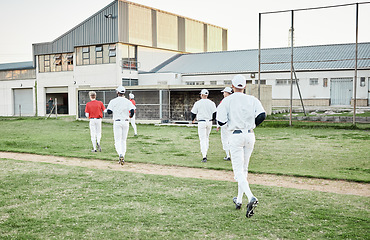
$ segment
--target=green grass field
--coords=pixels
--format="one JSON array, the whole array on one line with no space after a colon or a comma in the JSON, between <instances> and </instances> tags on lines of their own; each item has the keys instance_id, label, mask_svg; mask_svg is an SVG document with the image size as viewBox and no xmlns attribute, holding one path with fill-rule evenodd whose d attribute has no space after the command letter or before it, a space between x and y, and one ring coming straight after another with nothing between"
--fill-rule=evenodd
<instances>
[{"instance_id":1,"label":"green grass field","mask_svg":"<svg viewBox=\"0 0 370 240\"><path fill-rule=\"evenodd\" d=\"M108 170L101 170L2 159L0 165L1 196L0 201L0 239L368 239L370 213L369 209L370 199L366 197L344 195L253 185L252 189L258 196L260 203L255 215L248 220L245 216L245 203L242 210L236 210L231 198L236 194L236 184L231 182L178 178L174 177L138 174Z\"/></svg>"},{"instance_id":2,"label":"green grass field","mask_svg":"<svg viewBox=\"0 0 370 240\"><path fill-rule=\"evenodd\" d=\"M370 182L370 169L369 154L370 132L367 125L362 125L362 129L351 129L349 124L336 124L295 123L294 127L286 127L287 122L266 122L256 129L256 143L250 165L250 172L259 173L267 173L335 179L342 179L363 182ZM72 157L93 158L116 161L117 157L114 147L112 124L103 124L102 152L91 153L91 143L88 122L82 121L68 121L64 119L47 119L27 118L19 120L11 120L14 118L1 118L0 123L0 151L7 151L22 152ZM198 136L196 127L187 127L140 125L138 127L139 136L135 139L131 127L129 133L126 158L127 162L137 162L205 168L231 170L231 163L223 160L225 154L222 148L219 132L212 131L210 137L210 148L208 154L209 161L205 164L201 162L201 158Z\"/></svg>"},{"instance_id":3,"label":"green grass field","mask_svg":"<svg viewBox=\"0 0 370 240\"><path fill-rule=\"evenodd\" d=\"M235 182L216 181L140 174L117 171L0 159L0 239L367 239L370 228L370 199L365 197L256 185L251 185L252 190L260 200L255 216L249 219L245 217L245 197L242 211L237 211L232 201L238 188ZM286 127L286 122L266 122L256 130L257 141L249 169L254 172L351 180L370 183L370 166L368 154L370 133L366 125L359 129L343 124L326 125L309 123L295 123L293 127ZM73 157L102 159L108 161L117 161L113 143L112 124L103 124L102 152L92 153L89 133L88 122L72 120L68 118L55 119L29 118L0 118L0 151L9 151ZM221 146L220 133L212 131L208 163L201 163L197 129L193 127L177 127L146 125L138 125L139 136L135 138L130 128L126 161L194 167L231 170L231 163L223 160L224 154Z\"/></svg>"}]
</instances>

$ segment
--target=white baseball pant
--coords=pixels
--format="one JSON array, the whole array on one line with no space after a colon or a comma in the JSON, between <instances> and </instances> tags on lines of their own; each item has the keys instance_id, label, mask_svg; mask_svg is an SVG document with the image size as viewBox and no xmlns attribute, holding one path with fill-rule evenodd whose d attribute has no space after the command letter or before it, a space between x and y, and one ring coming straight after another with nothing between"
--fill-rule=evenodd
<instances>
[{"instance_id":1,"label":"white baseball pant","mask_svg":"<svg viewBox=\"0 0 370 240\"><path fill-rule=\"evenodd\" d=\"M129 129L129 121L122 120L120 121L114 121L113 128L115 144L116 153L117 152L119 156L120 155L125 156L126 150L126 142Z\"/></svg>"},{"instance_id":2,"label":"white baseball pant","mask_svg":"<svg viewBox=\"0 0 370 240\"><path fill-rule=\"evenodd\" d=\"M99 119L90 119L89 124L91 138L92 146L93 144L93 149L96 150L96 144L97 142L100 146L101 134L101 128L102 120L101 118Z\"/></svg>"},{"instance_id":3,"label":"white baseball pant","mask_svg":"<svg viewBox=\"0 0 370 240\"><path fill-rule=\"evenodd\" d=\"M200 143L201 152L204 159L205 158L207 157L207 153L209 146L209 137L212 127L212 121L199 121L198 124L198 132Z\"/></svg>"},{"instance_id":4,"label":"white baseball pant","mask_svg":"<svg viewBox=\"0 0 370 240\"><path fill-rule=\"evenodd\" d=\"M253 151L255 142L255 137L254 132L250 133L246 130L241 133L237 134L231 133L229 141L230 145L231 161L235 179L238 183L238 191L237 202L242 203L243 192L245 193L249 202L253 196L253 194L250 189L249 184L247 179L248 175L248 168L250 157Z\"/></svg>"},{"instance_id":5,"label":"white baseball pant","mask_svg":"<svg viewBox=\"0 0 370 240\"><path fill-rule=\"evenodd\" d=\"M227 157L231 156L230 155L229 151L230 151L229 143L229 139L230 135L232 132L228 130L226 125L225 125L221 127L221 140L223 148L223 149L225 152Z\"/></svg>"},{"instance_id":6,"label":"white baseball pant","mask_svg":"<svg viewBox=\"0 0 370 240\"><path fill-rule=\"evenodd\" d=\"M135 116L137 114L134 114L134 116L131 118L130 119L131 124L134 130L134 134L137 135L137 128L135 120Z\"/></svg>"}]
</instances>

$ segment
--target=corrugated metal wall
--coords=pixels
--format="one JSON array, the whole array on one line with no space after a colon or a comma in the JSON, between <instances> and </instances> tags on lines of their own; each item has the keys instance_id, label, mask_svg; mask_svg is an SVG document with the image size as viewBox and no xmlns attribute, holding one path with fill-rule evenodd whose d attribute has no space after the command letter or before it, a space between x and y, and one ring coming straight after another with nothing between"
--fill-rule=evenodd
<instances>
[{"instance_id":1,"label":"corrugated metal wall","mask_svg":"<svg viewBox=\"0 0 370 240\"><path fill-rule=\"evenodd\" d=\"M52 42L46 43L33 44L33 51L34 55L39 55L55 53L60 53L73 52L75 46L82 46L99 44L112 43L118 42L118 7L117 0L95 14L91 17L66 33ZM112 14L112 18L106 18L105 15L110 15L108 14Z\"/></svg>"}]
</instances>

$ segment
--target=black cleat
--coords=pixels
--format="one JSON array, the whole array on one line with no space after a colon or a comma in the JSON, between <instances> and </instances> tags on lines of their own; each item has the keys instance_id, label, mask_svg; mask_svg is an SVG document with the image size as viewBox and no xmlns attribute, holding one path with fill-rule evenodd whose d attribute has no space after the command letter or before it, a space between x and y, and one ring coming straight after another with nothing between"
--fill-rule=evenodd
<instances>
[{"instance_id":1,"label":"black cleat","mask_svg":"<svg viewBox=\"0 0 370 240\"><path fill-rule=\"evenodd\" d=\"M207 162L207 158L206 157L202 159L202 162Z\"/></svg>"},{"instance_id":2,"label":"black cleat","mask_svg":"<svg viewBox=\"0 0 370 240\"><path fill-rule=\"evenodd\" d=\"M235 197L234 196L233 201L235 205L235 209L240 210L242 205L242 203L237 203L237 197Z\"/></svg>"},{"instance_id":3,"label":"black cleat","mask_svg":"<svg viewBox=\"0 0 370 240\"><path fill-rule=\"evenodd\" d=\"M257 206L258 204L258 200L256 199L258 198L252 197L251 201L247 204L247 208L246 217L249 218L253 216L254 214L254 210Z\"/></svg>"},{"instance_id":4,"label":"black cleat","mask_svg":"<svg viewBox=\"0 0 370 240\"><path fill-rule=\"evenodd\" d=\"M117 162L121 165L125 164L124 163L124 158L121 154L119 157L119 162Z\"/></svg>"},{"instance_id":5,"label":"black cleat","mask_svg":"<svg viewBox=\"0 0 370 240\"><path fill-rule=\"evenodd\" d=\"M91 152L97 152L97 150L91 150Z\"/></svg>"},{"instance_id":6,"label":"black cleat","mask_svg":"<svg viewBox=\"0 0 370 240\"><path fill-rule=\"evenodd\" d=\"M102 150L101 147L99 143L97 143L97 147L99 152L103 151Z\"/></svg>"}]
</instances>

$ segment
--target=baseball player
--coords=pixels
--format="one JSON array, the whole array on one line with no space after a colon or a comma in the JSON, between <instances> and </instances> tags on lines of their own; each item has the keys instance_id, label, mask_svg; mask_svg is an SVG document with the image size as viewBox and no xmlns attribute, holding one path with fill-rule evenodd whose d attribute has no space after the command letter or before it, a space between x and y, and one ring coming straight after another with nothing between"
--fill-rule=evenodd
<instances>
[{"instance_id":1,"label":"baseball player","mask_svg":"<svg viewBox=\"0 0 370 240\"><path fill-rule=\"evenodd\" d=\"M134 136L137 136L137 127L135 122L136 114L135 114L134 115L131 119L130 117L130 120L131 124L134 130ZM136 108L136 104L136 103L134 99L134 94L130 93L129 95L129 99ZM135 112L136 113L136 109L135 108Z\"/></svg>"},{"instance_id":2,"label":"baseball player","mask_svg":"<svg viewBox=\"0 0 370 240\"><path fill-rule=\"evenodd\" d=\"M202 162L207 162L207 153L209 146L209 137L212 126L212 121L216 116L216 106L214 102L208 99L208 95L209 93L207 89L202 89L200 93L201 99L195 102L191 111L192 119L192 123L195 123L195 117L198 121L198 132L200 143L201 152L203 157Z\"/></svg>"},{"instance_id":3,"label":"baseball player","mask_svg":"<svg viewBox=\"0 0 370 240\"><path fill-rule=\"evenodd\" d=\"M101 137L101 126L102 122L103 112L105 109L104 104L100 101L96 100L96 93L95 91L91 91L90 90L89 95L91 101L86 104L85 111L85 116L90 119L89 120L89 124L91 139L93 147L92 153L93 152L97 152L97 149L100 153L101 151L101 147L100 143Z\"/></svg>"},{"instance_id":4,"label":"baseball player","mask_svg":"<svg viewBox=\"0 0 370 240\"><path fill-rule=\"evenodd\" d=\"M222 101L217 110L217 121L221 126L227 123L227 129L231 131L229 140L232 166L235 180L238 182L238 196L232 199L237 209L241 209L243 193L245 193L249 201L247 205L246 217L248 218L253 216L255 207L257 207L258 201L251 191L247 180L249 160L253 150L255 141L254 128L264 121L266 114L261 102L256 98L252 96L244 94L243 92L246 86L246 79L241 75L236 75L232 80L232 86L234 93Z\"/></svg>"},{"instance_id":5,"label":"baseball player","mask_svg":"<svg viewBox=\"0 0 370 240\"><path fill-rule=\"evenodd\" d=\"M129 127L129 118L132 118L134 115L135 106L124 96L125 90L124 86L119 86L116 90L118 96L110 101L107 107L107 114L113 114L113 128L115 144L115 148L119 156L119 164L124 165L124 158L126 151L126 143Z\"/></svg>"},{"instance_id":6,"label":"baseball player","mask_svg":"<svg viewBox=\"0 0 370 240\"><path fill-rule=\"evenodd\" d=\"M223 148L226 154L226 157L224 157L224 160L228 161L232 160L230 158L230 152L229 145L228 140L229 142L229 136L231 133L227 128L227 126L225 125L221 127L221 140ZM232 90L230 87L226 87L221 91L223 94L224 98L225 98L232 94ZM218 125L217 123L217 131L219 131L220 127L219 123ZM220 104L222 102L221 100Z\"/></svg>"}]
</instances>

